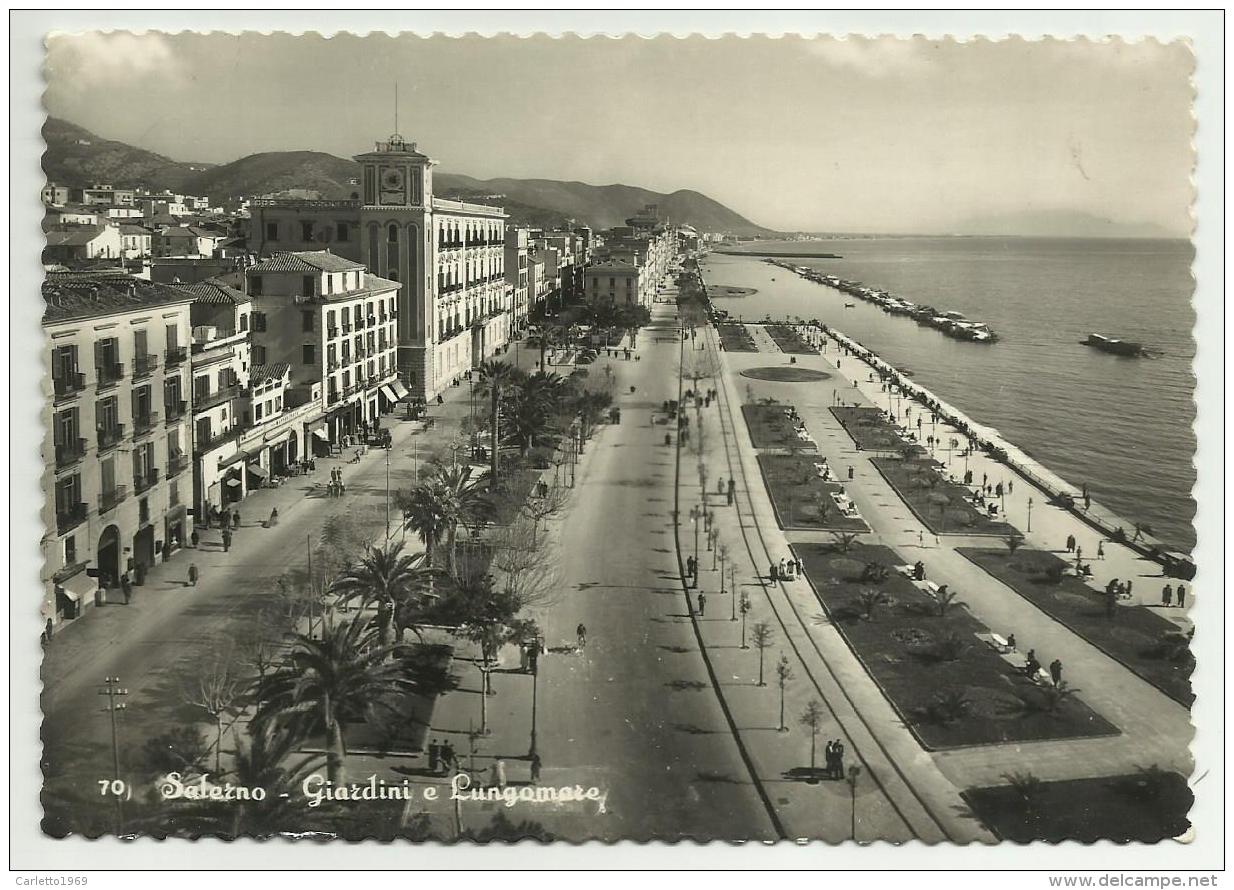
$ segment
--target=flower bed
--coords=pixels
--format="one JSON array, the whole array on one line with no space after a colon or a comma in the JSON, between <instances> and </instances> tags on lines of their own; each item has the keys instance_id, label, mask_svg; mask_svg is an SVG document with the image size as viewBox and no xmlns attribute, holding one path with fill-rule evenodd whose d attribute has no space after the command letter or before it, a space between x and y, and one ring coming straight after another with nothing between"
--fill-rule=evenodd
<instances>
[{"instance_id":1,"label":"flower bed","mask_svg":"<svg viewBox=\"0 0 1234 890\"><path fill-rule=\"evenodd\" d=\"M757 352L758 350L753 339L744 324L732 322L716 323L717 331L721 340L721 346L725 351L734 352Z\"/></svg>"},{"instance_id":2,"label":"flower bed","mask_svg":"<svg viewBox=\"0 0 1234 890\"><path fill-rule=\"evenodd\" d=\"M898 452L909 445L879 409L870 407L831 407L830 410L853 440L859 449L870 451L887 451Z\"/></svg>"},{"instance_id":3,"label":"flower bed","mask_svg":"<svg viewBox=\"0 0 1234 890\"><path fill-rule=\"evenodd\" d=\"M781 528L803 530L828 530L848 532L869 532L869 526L859 517L846 516L831 498L831 494L844 491L840 483L823 481L818 475L815 465L816 455L782 455L760 454L757 458Z\"/></svg>"},{"instance_id":4,"label":"flower bed","mask_svg":"<svg viewBox=\"0 0 1234 890\"><path fill-rule=\"evenodd\" d=\"M1184 777L1172 772L1147 769L1135 774L1087 779L1006 785L969 789L962 795L981 821L1001 839L1020 843L1038 840L1053 843L1070 840L1086 843L1100 841L1152 843L1182 835L1190 825L1187 815L1195 799Z\"/></svg>"},{"instance_id":5,"label":"flower bed","mask_svg":"<svg viewBox=\"0 0 1234 890\"><path fill-rule=\"evenodd\" d=\"M765 329L775 342L782 352L790 354L803 354L818 355L818 350L801 337L792 326L784 324L766 324Z\"/></svg>"},{"instance_id":6,"label":"flower bed","mask_svg":"<svg viewBox=\"0 0 1234 890\"><path fill-rule=\"evenodd\" d=\"M1069 565L1052 553L1021 548L1012 554L1006 549L957 548L960 553L1046 613L1184 706L1189 707L1194 699L1189 680L1195 662L1178 626L1145 606L1116 606L1113 620L1108 616L1104 596L1077 578L1059 576L1059 571Z\"/></svg>"},{"instance_id":7,"label":"flower bed","mask_svg":"<svg viewBox=\"0 0 1234 890\"><path fill-rule=\"evenodd\" d=\"M792 449L811 452L816 451L816 445L812 441L801 439L796 432L796 425L789 415L789 406L774 402L763 404L748 404L742 406L742 411L755 448L764 449L771 448Z\"/></svg>"},{"instance_id":8,"label":"flower bed","mask_svg":"<svg viewBox=\"0 0 1234 890\"><path fill-rule=\"evenodd\" d=\"M976 745L1118 734L1118 730L1090 709L1074 694L1057 695L1028 681L994 649L975 636L990 630L961 606L954 604L940 616L938 604L895 570L878 579L868 573L868 565L892 566L905 562L891 549L876 545L854 545L846 553L839 544L804 543L792 547L828 617L923 746L932 750ZM862 598L878 593L887 600L874 606L868 619Z\"/></svg>"},{"instance_id":9,"label":"flower bed","mask_svg":"<svg viewBox=\"0 0 1234 890\"><path fill-rule=\"evenodd\" d=\"M1001 520L992 518L967 499L971 491L964 486L947 480L939 473L937 465L927 458L904 460L874 458L871 462L924 525L937 535L950 534L1005 536L1018 533L1014 526Z\"/></svg>"}]
</instances>

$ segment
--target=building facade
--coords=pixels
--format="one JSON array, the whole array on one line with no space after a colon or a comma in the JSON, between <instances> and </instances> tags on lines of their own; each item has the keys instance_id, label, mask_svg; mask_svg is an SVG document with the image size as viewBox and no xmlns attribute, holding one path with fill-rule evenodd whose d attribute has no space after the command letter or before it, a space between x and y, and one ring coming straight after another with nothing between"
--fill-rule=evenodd
<instances>
[{"instance_id":1,"label":"building facade","mask_svg":"<svg viewBox=\"0 0 1234 890\"><path fill-rule=\"evenodd\" d=\"M132 583L140 583L146 568L184 546L189 523L187 508L192 490L189 468L187 377L191 295L179 288L143 281L119 272L50 274L42 287L46 307L43 324L52 373L46 377L44 461L44 619L54 624L77 617L99 592L117 587L126 573Z\"/></svg>"}]
</instances>

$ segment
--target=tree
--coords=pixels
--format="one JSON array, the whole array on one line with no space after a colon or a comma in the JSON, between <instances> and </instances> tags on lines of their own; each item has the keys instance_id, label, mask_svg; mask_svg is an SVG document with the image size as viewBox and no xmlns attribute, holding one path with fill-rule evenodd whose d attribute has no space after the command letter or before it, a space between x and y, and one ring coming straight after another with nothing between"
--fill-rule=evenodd
<instances>
[{"instance_id":1,"label":"tree","mask_svg":"<svg viewBox=\"0 0 1234 890\"><path fill-rule=\"evenodd\" d=\"M458 466L439 469L429 484L435 488L435 495L445 527L447 546L447 564L451 575L457 577L458 573L457 533L459 526L470 527L474 525L488 503L483 490L472 478L472 466Z\"/></svg>"},{"instance_id":2,"label":"tree","mask_svg":"<svg viewBox=\"0 0 1234 890\"><path fill-rule=\"evenodd\" d=\"M546 483L546 491L542 495L533 493L522 506L523 513L532 520L533 535L532 540L533 546L538 543L536 533L541 522L558 514L567 505L569 498L569 490L555 478L551 483Z\"/></svg>"},{"instance_id":3,"label":"tree","mask_svg":"<svg viewBox=\"0 0 1234 890\"><path fill-rule=\"evenodd\" d=\"M757 622L751 630L751 638L759 656L759 667L758 686L765 686L764 673L764 652L771 644L774 638L774 632L770 624L766 622Z\"/></svg>"},{"instance_id":4,"label":"tree","mask_svg":"<svg viewBox=\"0 0 1234 890\"><path fill-rule=\"evenodd\" d=\"M948 589L940 589L935 596L935 602L939 617L946 617L948 610L953 607L967 607L967 603L958 599L959 592Z\"/></svg>"},{"instance_id":5,"label":"tree","mask_svg":"<svg viewBox=\"0 0 1234 890\"><path fill-rule=\"evenodd\" d=\"M833 533L833 544L843 552L847 553L854 547L858 538L858 534L848 533Z\"/></svg>"},{"instance_id":6,"label":"tree","mask_svg":"<svg viewBox=\"0 0 1234 890\"><path fill-rule=\"evenodd\" d=\"M1003 778L1007 780L1008 785L1014 789L1021 797L1029 811L1034 811L1038 800L1044 789L1044 783L1031 772L1025 772L1004 773Z\"/></svg>"},{"instance_id":7,"label":"tree","mask_svg":"<svg viewBox=\"0 0 1234 890\"><path fill-rule=\"evenodd\" d=\"M784 718L786 689L788 682L795 678L792 668L786 656L782 654L776 668L780 697L779 722L778 730L782 732L789 731Z\"/></svg>"},{"instance_id":8,"label":"tree","mask_svg":"<svg viewBox=\"0 0 1234 890\"><path fill-rule=\"evenodd\" d=\"M865 589L860 592L858 599L858 606L860 613L865 620L870 621L874 620L875 615L879 607L891 604L891 599L883 590L873 589Z\"/></svg>"},{"instance_id":9,"label":"tree","mask_svg":"<svg viewBox=\"0 0 1234 890\"><path fill-rule=\"evenodd\" d=\"M961 689L950 689L940 694L935 696L926 709L926 716L928 720L934 723L945 726L955 722L964 717L969 713L973 704L972 700Z\"/></svg>"},{"instance_id":10,"label":"tree","mask_svg":"<svg viewBox=\"0 0 1234 890\"><path fill-rule=\"evenodd\" d=\"M446 506L443 501L440 489L430 481L417 486L405 494L401 492L398 497L398 505L403 513L405 527L418 535L425 548L425 566L435 567L436 550L447 530Z\"/></svg>"},{"instance_id":11,"label":"tree","mask_svg":"<svg viewBox=\"0 0 1234 890\"><path fill-rule=\"evenodd\" d=\"M342 724L349 719L371 719L389 713L394 700L412 690L414 685L395 656L402 652L401 647L383 646L362 619L356 618L324 626L320 641L299 633L293 636L291 648L283 664L258 684L256 694L258 704L254 721L257 725L272 723L302 738L316 732L325 733L328 777L335 784L342 782L346 752Z\"/></svg>"},{"instance_id":12,"label":"tree","mask_svg":"<svg viewBox=\"0 0 1234 890\"><path fill-rule=\"evenodd\" d=\"M505 391L527 377L520 369L507 363L489 360L482 363L478 368L483 385L482 391L487 393L490 399L490 419L489 424L491 452L490 457L490 477L494 485L498 479L500 464L500 410L502 397Z\"/></svg>"},{"instance_id":13,"label":"tree","mask_svg":"<svg viewBox=\"0 0 1234 890\"><path fill-rule=\"evenodd\" d=\"M487 541L491 555L490 564L506 592L517 599L521 608L550 605L554 602L560 586L555 555L547 546L547 540L539 536L535 525L529 518L520 516L509 524L496 530Z\"/></svg>"},{"instance_id":14,"label":"tree","mask_svg":"<svg viewBox=\"0 0 1234 890\"><path fill-rule=\"evenodd\" d=\"M799 719L800 723L810 730L810 767L812 772L816 767L816 740L822 726L825 717L825 713L820 703L816 699L811 699Z\"/></svg>"},{"instance_id":15,"label":"tree","mask_svg":"<svg viewBox=\"0 0 1234 890\"><path fill-rule=\"evenodd\" d=\"M409 625L415 632L415 624L407 620L423 603L425 597L431 595L432 571L427 564L427 555L410 556L403 554L403 542L391 542L386 545L367 548L361 561L342 573L330 587L344 604L358 600L362 609L376 603L381 644L387 646L402 640L403 632Z\"/></svg>"},{"instance_id":16,"label":"tree","mask_svg":"<svg viewBox=\"0 0 1234 890\"><path fill-rule=\"evenodd\" d=\"M239 671L232 650L228 649L217 657L200 674L195 688L185 695L185 702L202 710L211 718L215 725L216 736L215 743L214 774L221 775L221 752L225 718L230 714L239 713L240 704L249 684Z\"/></svg>"}]
</instances>

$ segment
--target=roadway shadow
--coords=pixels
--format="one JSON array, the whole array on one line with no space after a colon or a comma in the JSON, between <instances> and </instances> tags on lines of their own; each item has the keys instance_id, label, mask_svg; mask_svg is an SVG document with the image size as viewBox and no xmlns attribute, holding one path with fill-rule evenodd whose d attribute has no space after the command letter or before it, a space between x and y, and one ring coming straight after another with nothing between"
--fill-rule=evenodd
<instances>
[{"instance_id":1,"label":"roadway shadow","mask_svg":"<svg viewBox=\"0 0 1234 890\"><path fill-rule=\"evenodd\" d=\"M702 735L721 734L724 730L710 730L691 724L676 723L671 726L676 731L692 735Z\"/></svg>"},{"instance_id":2,"label":"roadway shadow","mask_svg":"<svg viewBox=\"0 0 1234 890\"><path fill-rule=\"evenodd\" d=\"M677 679L663 684L675 691L701 691L707 689L709 684L702 681L694 681Z\"/></svg>"},{"instance_id":3,"label":"roadway shadow","mask_svg":"<svg viewBox=\"0 0 1234 890\"><path fill-rule=\"evenodd\" d=\"M817 784L822 781L844 781L839 778L827 775L826 770L820 767L795 767L781 773L782 778L791 781L804 782L808 784Z\"/></svg>"},{"instance_id":4,"label":"roadway shadow","mask_svg":"<svg viewBox=\"0 0 1234 890\"><path fill-rule=\"evenodd\" d=\"M674 645L659 645L658 648L672 653L681 654L687 653L693 651L693 650L687 647Z\"/></svg>"},{"instance_id":5,"label":"roadway shadow","mask_svg":"<svg viewBox=\"0 0 1234 890\"><path fill-rule=\"evenodd\" d=\"M711 784L724 784L739 785L744 783L728 774L707 770L696 772L696 780L700 782Z\"/></svg>"}]
</instances>

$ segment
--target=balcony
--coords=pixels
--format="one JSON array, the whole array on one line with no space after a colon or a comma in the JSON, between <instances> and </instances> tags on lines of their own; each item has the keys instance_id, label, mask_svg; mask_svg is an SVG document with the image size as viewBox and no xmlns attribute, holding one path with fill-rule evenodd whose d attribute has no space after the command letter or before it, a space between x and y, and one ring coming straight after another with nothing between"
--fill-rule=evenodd
<instances>
[{"instance_id":1,"label":"balcony","mask_svg":"<svg viewBox=\"0 0 1234 890\"><path fill-rule=\"evenodd\" d=\"M366 321L368 326L374 326L378 323L378 319L376 315L368 315Z\"/></svg>"},{"instance_id":2,"label":"balcony","mask_svg":"<svg viewBox=\"0 0 1234 890\"><path fill-rule=\"evenodd\" d=\"M158 356L154 355L143 355L135 357L134 364L133 375L134 379L139 379L147 377L153 374L158 367Z\"/></svg>"},{"instance_id":3,"label":"balcony","mask_svg":"<svg viewBox=\"0 0 1234 890\"><path fill-rule=\"evenodd\" d=\"M343 334L350 334L353 329L352 324L348 322L341 325L341 330Z\"/></svg>"},{"instance_id":4,"label":"balcony","mask_svg":"<svg viewBox=\"0 0 1234 890\"><path fill-rule=\"evenodd\" d=\"M181 346L168 348L165 353L165 364L169 367L183 363L187 356L187 347Z\"/></svg>"},{"instance_id":5,"label":"balcony","mask_svg":"<svg viewBox=\"0 0 1234 890\"><path fill-rule=\"evenodd\" d=\"M85 375L77 372L72 372L53 378L53 385L54 397L57 402L75 397L85 390L86 386Z\"/></svg>"},{"instance_id":6,"label":"balcony","mask_svg":"<svg viewBox=\"0 0 1234 890\"><path fill-rule=\"evenodd\" d=\"M116 424L115 425L99 428L97 431L98 448L100 452L114 447L122 441L125 435L125 429L123 424Z\"/></svg>"},{"instance_id":7,"label":"balcony","mask_svg":"<svg viewBox=\"0 0 1234 890\"><path fill-rule=\"evenodd\" d=\"M327 373L332 373L338 370L340 366L339 361L336 359L332 360L328 360L326 366Z\"/></svg>"},{"instance_id":8,"label":"balcony","mask_svg":"<svg viewBox=\"0 0 1234 890\"><path fill-rule=\"evenodd\" d=\"M88 506L84 503L77 503L66 506L62 509L57 508L57 531L59 535L64 535L86 520L88 513Z\"/></svg>"},{"instance_id":9,"label":"balcony","mask_svg":"<svg viewBox=\"0 0 1234 890\"><path fill-rule=\"evenodd\" d=\"M334 339L339 336L340 330L337 326L331 326L327 328L327 333L328 339Z\"/></svg>"},{"instance_id":10,"label":"balcony","mask_svg":"<svg viewBox=\"0 0 1234 890\"><path fill-rule=\"evenodd\" d=\"M99 510L100 514L111 511L127 498L128 494L127 486L117 485L110 491L105 491L100 494L99 499Z\"/></svg>"},{"instance_id":11,"label":"balcony","mask_svg":"<svg viewBox=\"0 0 1234 890\"><path fill-rule=\"evenodd\" d=\"M56 468L59 470L71 466L80 461L86 453L87 444L85 438L72 438L67 441L55 444Z\"/></svg>"},{"instance_id":12,"label":"balcony","mask_svg":"<svg viewBox=\"0 0 1234 890\"><path fill-rule=\"evenodd\" d=\"M189 461L188 456L182 452L177 452L169 455L168 459L167 476L169 479L184 471L188 467Z\"/></svg>"},{"instance_id":13,"label":"balcony","mask_svg":"<svg viewBox=\"0 0 1234 890\"><path fill-rule=\"evenodd\" d=\"M244 393L240 384L236 383L221 387L209 393L194 395L194 408L195 412L207 410L230 401Z\"/></svg>"},{"instance_id":14,"label":"balcony","mask_svg":"<svg viewBox=\"0 0 1234 890\"><path fill-rule=\"evenodd\" d=\"M143 474L135 474L133 488L135 494L140 494L150 488L157 483L159 476L158 468L150 468Z\"/></svg>"},{"instance_id":15,"label":"balcony","mask_svg":"<svg viewBox=\"0 0 1234 890\"><path fill-rule=\"evenodd\" d=\"M124 367L122 363L107 363L96 368L99 389L114 387L124 376Z\"/></svg>"},{"instance_id":16,"label":"balcony","mask_svg":"<svg viewBox=\"0 0 1234 890\"><path fill-rule=\"evenodd\" d=\"M233 439L238 438L243 432L245 428L238 424L230 428L213 434L208 438L204 439L198 438L194 444L194 453L199 455Z\"/></svg>"},{"instance_id":17,"label":"balcony","mask_svg":"<svg viewBox=\"0 0 1234 890\"><path fill-rule=\"evenodd\" d=\"M167 425L171 425L181 419L185 414L187 410L187 402L182 400L171 402L165 402L165 421Z\"/></svg>"},{"instance_id":18,"label":"balcony","mask_svg":"<svg viewBox=\"0 0 1234 890\"><path fill-rule=\"evenodd\" d=\"M143 414L133 416L134 437L139 437L150 432L159 424L160 420L158 412L148 411Z\"/></svg>"},{"instance_id":19,"label":"balcony","mask_svg":"<svg viewBox=\"0 0 1234 890\"><path fill-rule=\"evenodd\" d=\"M338 402L341 397L341 392L338 390L330 390L327 399L327 404L332 405Z\"/></svg>"}]
</instances>

